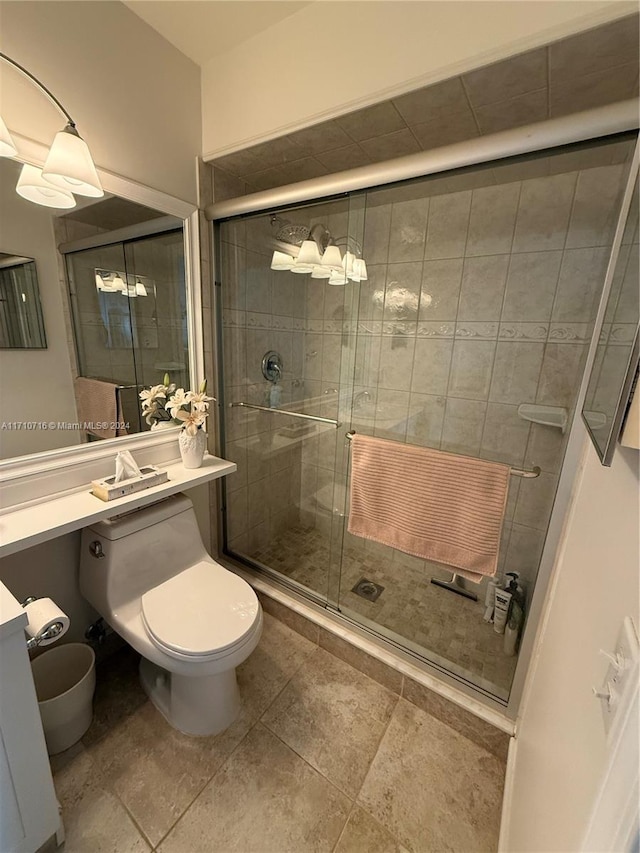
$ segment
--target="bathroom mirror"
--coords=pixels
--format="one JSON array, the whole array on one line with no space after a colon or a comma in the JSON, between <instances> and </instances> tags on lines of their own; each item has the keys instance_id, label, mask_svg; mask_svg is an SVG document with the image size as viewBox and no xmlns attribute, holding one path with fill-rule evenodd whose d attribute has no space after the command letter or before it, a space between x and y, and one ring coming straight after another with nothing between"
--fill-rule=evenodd
<instances>
[{"instance_id":1,"label":"bathroom mirror","mask_svg":"<svg viewBox=\"0 0 640 853\"><path fill-rule=\"evenodd\" d=\"M591 439L603 465L609 466L624 422L639 364L639 329L640 311L638 222L639 218L639 192L636 166L635 185L617 258L599 340L588 384L582 415Z\"/></svg>"},{"instance_id":2,"label":"bathroom mirror","mask_svg":"<svg viewBox=\"0 0 640 853\"><path fill-rule=\"evenodd\" d=\"M185 385L202 381L199 280L194 247L195 206L113 175L101 173L105 196L100 199L80 199L72 211L54 210L33 204L16 195L15 186L22 163L15 160L0 158L0 252L21 258L38 269L41 348L0 349L0 465L4 471L10 462L46 452L76 449L86 454L87 442L95 437L77 428L78 412L74 382L80 376L133 387L127 402L131 430L100 442L120 441L127 433L130 439L147 425L138 421L139 405L136 386L161 382L163 374L169 367ZM109 292L111 277L125 274L126 292ZM174 264L170 277L163 272L162 248ZM121 329L131 329L117 341L113 319L117 314ZM175 344L167 355L161 343L171 337ZM123 311L117 312L112 303L117 296ZM97 289L97 275L104 281L104 290ZM158 232L158 244L153 244L153 234ZM92 269L82 269L84 258ZM75 255L75 266L66 260ZM175 286L166 283L172 276Z\"/></svg>"},{"instance_id":3,"label":"bathroom mirror","mask_svg":"<svg viewBox=\"0 0 640 853\"><path fill-rule=\"evenodd\" d=\"M0 349L41 349L47 346L38 285L37 269L34 259L0 251Z\"/></svg>"}]
</instances>

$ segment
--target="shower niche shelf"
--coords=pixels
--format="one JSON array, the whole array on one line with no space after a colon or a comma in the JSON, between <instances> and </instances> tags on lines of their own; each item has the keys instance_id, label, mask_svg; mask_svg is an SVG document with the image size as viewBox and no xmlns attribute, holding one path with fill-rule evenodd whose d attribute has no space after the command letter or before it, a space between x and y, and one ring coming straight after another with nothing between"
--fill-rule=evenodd
<instances>
[{"instance_id":1,"label":"shower niche shelf","mask_svg":"<svg viewBox=\"0 0 640 853\"><path fill-rule=\"evenodd\" d=\"M559 428L563 434L566 432L568 421L568 410L563 407L559 407L530 404L520 404L517 411L518 416L524 420L543 425Z\"/></svg>"}]
</instances>

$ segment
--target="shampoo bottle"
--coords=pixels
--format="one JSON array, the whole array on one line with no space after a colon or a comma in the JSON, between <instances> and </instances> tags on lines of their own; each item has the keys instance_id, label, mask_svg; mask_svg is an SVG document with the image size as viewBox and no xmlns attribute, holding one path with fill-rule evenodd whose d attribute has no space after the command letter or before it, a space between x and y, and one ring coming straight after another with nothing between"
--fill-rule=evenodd
<instances>
[{"instance_id":1,"label":"shampoo bottle","mask_svg":"<svg viewBox=\"0 0 640 853\"><path fill-rule=\"evenodd\" d=\"M493 621L495 602L495 591L499 584L499 580L497 578L493 578L487 583L485 598L485 610L483 620L488 623Z\"/></svg>"},{"instance_id":2,"label":"shampoo bottle","mask_svg":"<svg viewBox=\"0 0 640 853\"><path fill-rule=\"evenodd\" d=\"M507 623L512 594L507 590L496 587L495 594L494 630L496 633L503 634Z\"/></svg>"}]
</instances>

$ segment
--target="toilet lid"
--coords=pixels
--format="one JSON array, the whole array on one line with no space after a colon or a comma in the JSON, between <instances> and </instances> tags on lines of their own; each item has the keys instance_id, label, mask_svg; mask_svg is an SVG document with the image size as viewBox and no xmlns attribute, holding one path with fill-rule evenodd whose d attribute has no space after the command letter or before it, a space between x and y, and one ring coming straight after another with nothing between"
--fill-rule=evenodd
<instances>
[{"instance_id":1,"label":"toilet lid","mask_svg":"<svg viewBox=\"0 0 640 853\"><path fill-rule=\"evenodd\" d=\"M244 580L213 561L201 561L145 593L141 599L142 619L152 639L162 646L185 655L209 655L226 650L242 641L254 626L259 607L255 592Z\"/></svg>"}]
</instances>

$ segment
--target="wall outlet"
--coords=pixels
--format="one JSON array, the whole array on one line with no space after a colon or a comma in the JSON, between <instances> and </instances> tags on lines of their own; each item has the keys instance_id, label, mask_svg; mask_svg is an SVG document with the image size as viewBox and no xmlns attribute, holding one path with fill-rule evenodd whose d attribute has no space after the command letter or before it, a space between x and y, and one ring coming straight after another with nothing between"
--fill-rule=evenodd
<instances>
[{"instance_id":1,"label":"wall outlet","mask_svg":"<svg viewBox=\"0 0 640 853\"><path fill-rule=\"evenodd\" d=\"M615 720L626 706L633 691L638 677L639 647L638 636L631 618L625 616L613 651L600 650L601 654L609 660L609 665L600 688L593 688L594 695L600 699L605 731L609 734Z\"/></svg>"}]
</instances>

